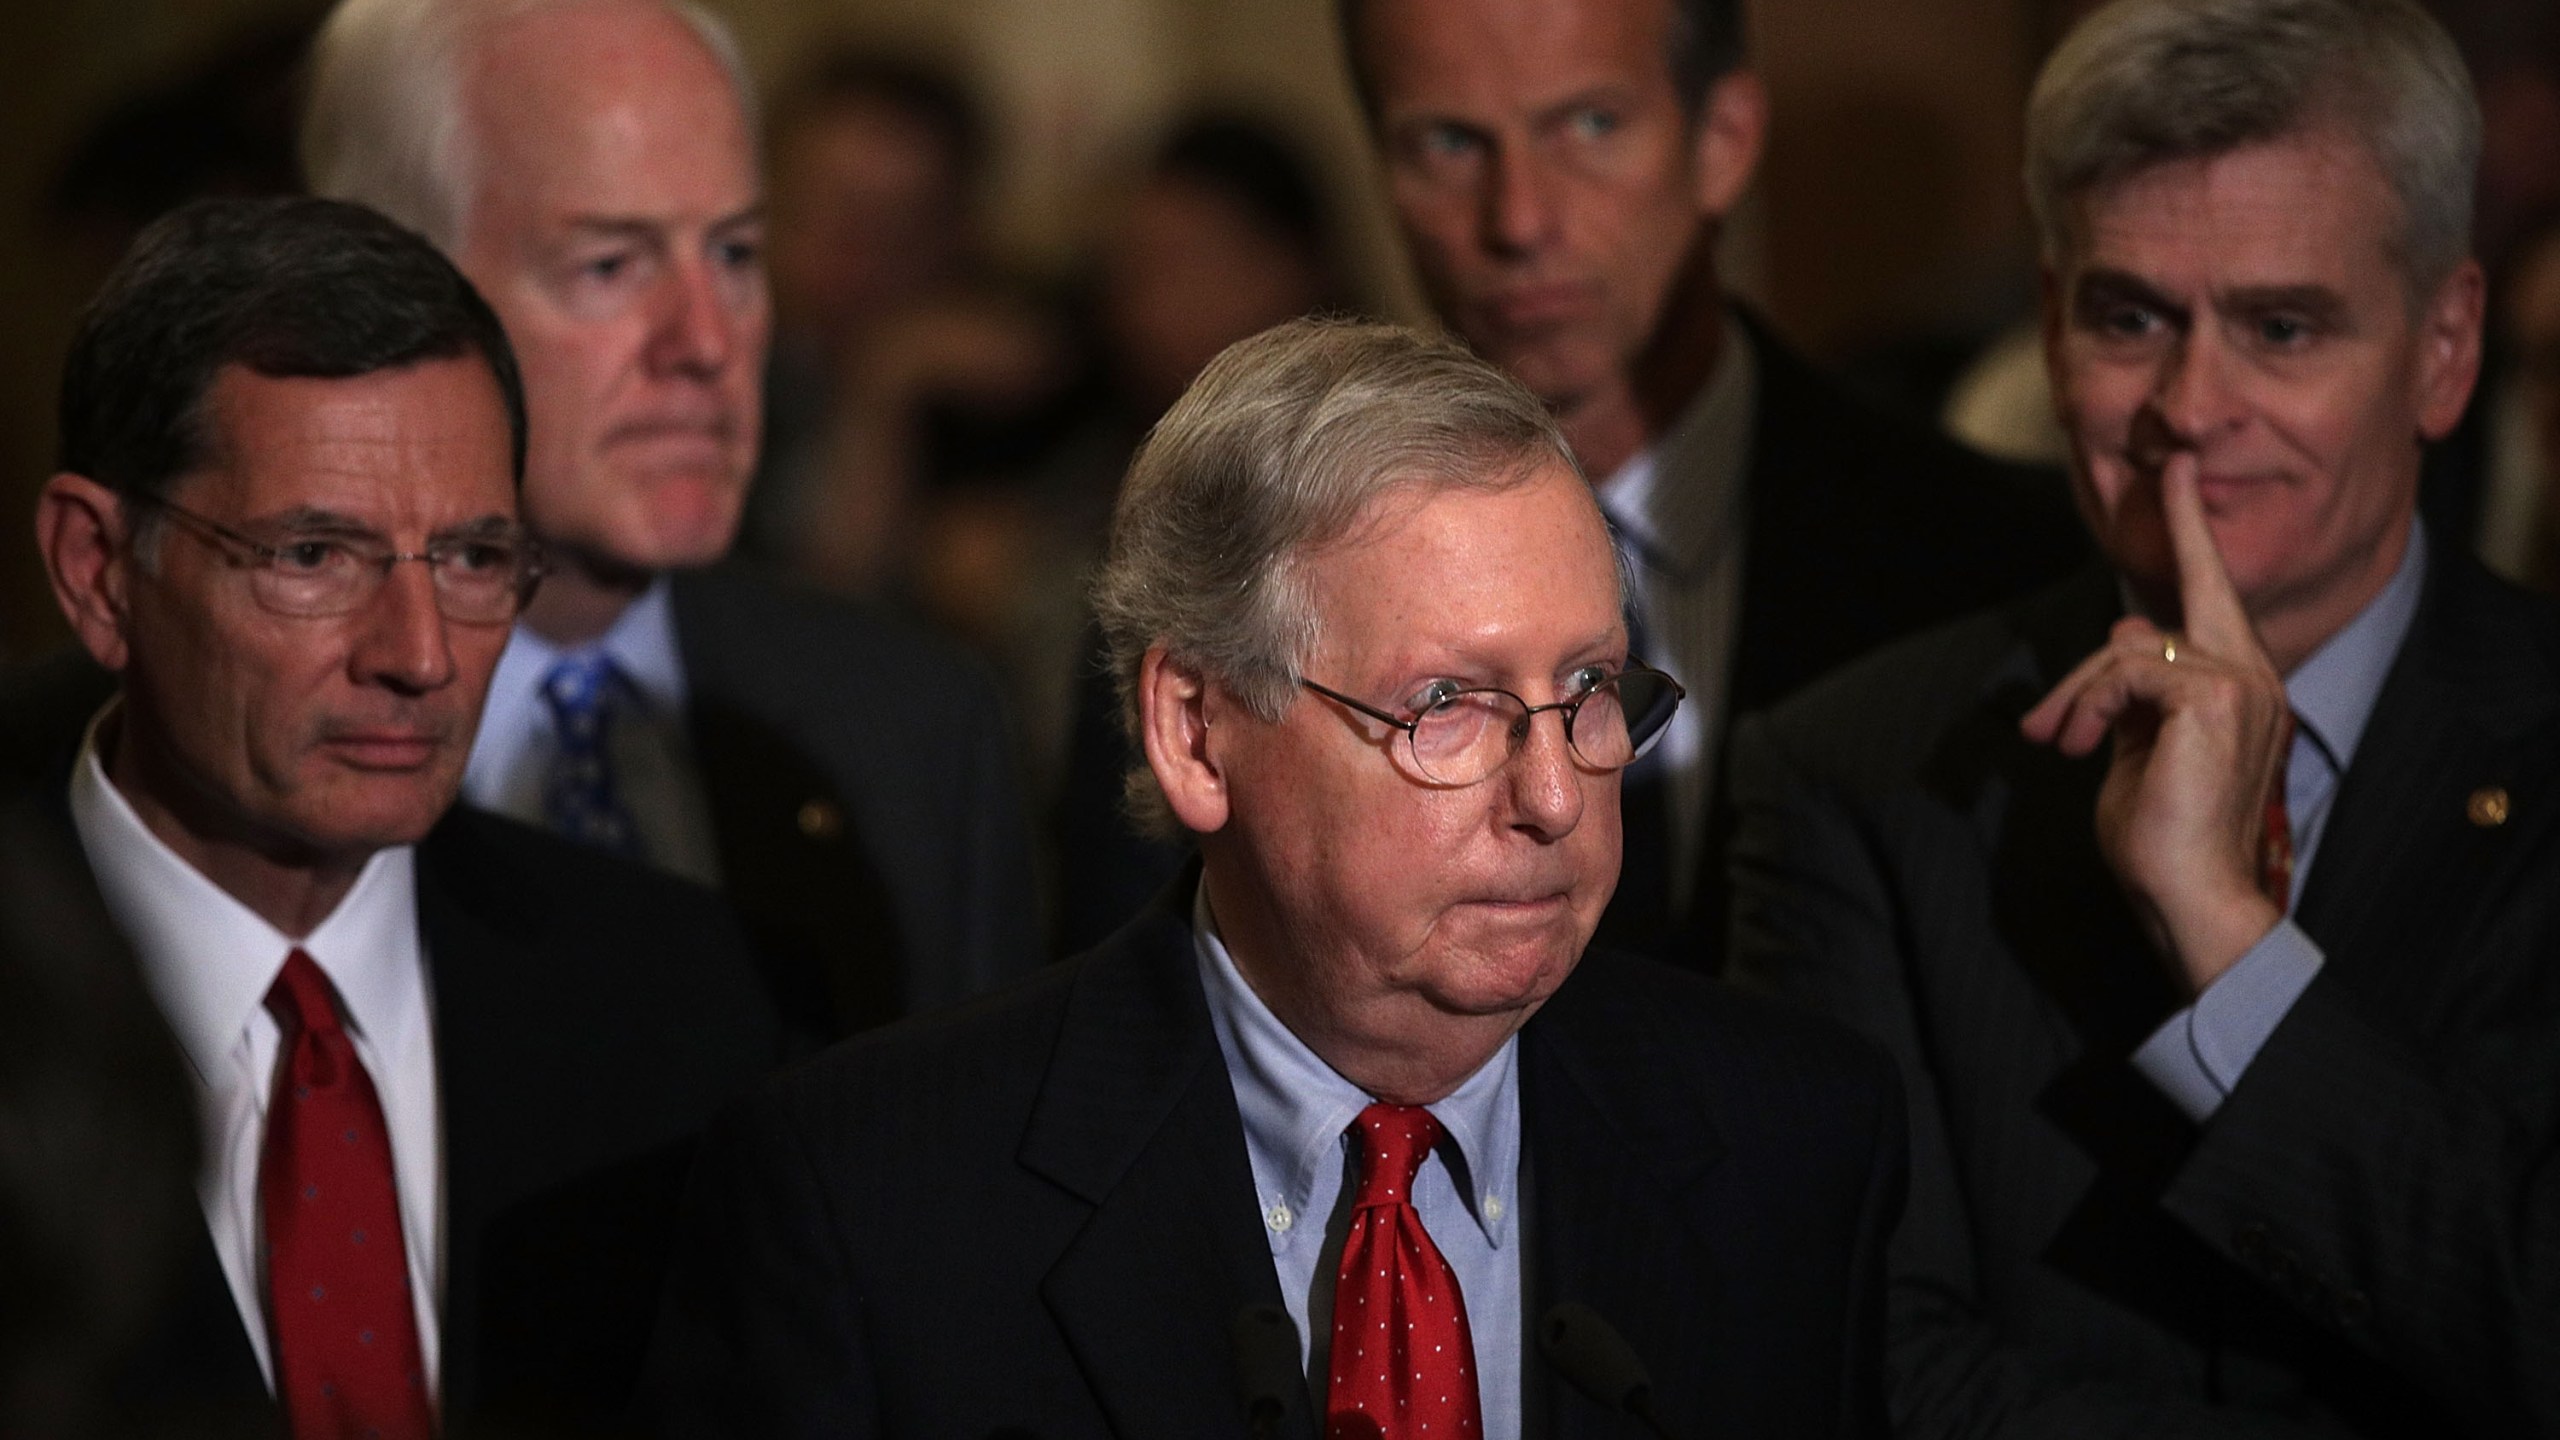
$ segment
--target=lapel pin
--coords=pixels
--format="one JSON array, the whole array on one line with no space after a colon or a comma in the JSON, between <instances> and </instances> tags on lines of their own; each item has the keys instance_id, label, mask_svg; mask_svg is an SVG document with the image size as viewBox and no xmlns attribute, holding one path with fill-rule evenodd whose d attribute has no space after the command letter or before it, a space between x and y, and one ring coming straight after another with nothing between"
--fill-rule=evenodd
<instances>
[{"instance_id":1,"label":"lapel pin","mask_svg":"<svg viewBox=\"0 0 2560 1440\"><path fill-rule=\"evenodd\" d=\"M815 841L832 840L842 833L844 822L842 812L838 806L824 799L809 799L798 808L796 819L798 828L805 838ZM2478 797L2474 796L2474 815L2478 814Z\"/></svg>"},{"instance_id":2,"label":"lapel pin","mask_svg":"<svg viewBox=\"0 0 2560 1440\"><path fill-rule=\"evenodd\" d=\"M2479 828L2494 828L2504 824L2511 813L2511 801L2508 791L2498 786L2486 786L2473 791L2468 799L2466 813L2470 823Z\"/></svg>"}]
</instances>

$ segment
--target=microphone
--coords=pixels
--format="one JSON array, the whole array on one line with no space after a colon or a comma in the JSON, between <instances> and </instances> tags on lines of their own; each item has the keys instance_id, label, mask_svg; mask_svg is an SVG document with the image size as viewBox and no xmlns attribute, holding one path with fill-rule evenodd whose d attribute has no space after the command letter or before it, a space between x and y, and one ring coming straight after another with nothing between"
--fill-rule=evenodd
<instances>
[{"instance_id":1,"label":"microphone","mask_svg":"<svg viewBox=\"0 0 2560 1440\"><path fill-rule=\"evenodd\" d=\"M1243 1407L1250 1433L1258 1440L1276 1436L1295 1395L1303 1393L1305 1378L1299 1356L1299 1336L1294 1322L1284 1310L1268 1304L1252 1304L1239 1311L1230 1321L1229 1332Z\"/></svg>"},{"instance_id":2,"label":"microphone","mask_svg":"<svg viewBox=\"0 0 2560 1440\"><path fill-rule=\"evenodd\" d=\"M1589 1398L1608 1409L1633 1416L1661 1440L1676 1439L1653 1410L1650 1378L1641 1360L1612 1325L1588 1305L1567 1300L1547 1309L1537 1328L1537 1348L1550 1365Z\"/></svg>"}]
</instances>

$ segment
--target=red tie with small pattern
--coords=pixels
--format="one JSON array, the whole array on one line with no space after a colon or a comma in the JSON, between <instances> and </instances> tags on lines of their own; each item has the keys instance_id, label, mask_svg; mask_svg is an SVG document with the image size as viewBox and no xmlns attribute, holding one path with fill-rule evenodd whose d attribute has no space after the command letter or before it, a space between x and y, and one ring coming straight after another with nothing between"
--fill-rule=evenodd
<instances>
[{"instance_id":1,"label":"red tie with small pattern","mask_svg":"<svg viewBox=\"0 0 2560 1440\"><path fill-rule=\"evenodd\" d=\"M424 1380L387 1129L375 1090L343 1028L330 982L307 954L296 948L266 999L282 1030L285 1053L269 1114L259 1182L266 1233L276 1388L294 1440L427 1440L435 1430Z\"/></svg>"},{"instance_id":2,"label":"red tie with small pattern","mask_svg":"<svg viewBox=\"0 0 2560 1440\"><path fill-rule=\"evenodd\" d=\"M1471 1440L1482 1431L1469 1328L1457 1279L1422 1225L1411 1198L1415 1176L1442 1134L1437 1121L1421 1107L1371 1104L1352 1127L1362 1146L1361 1185L1343 1252L1334 1299L1327 1407L1327 1440Z\"/></svg>"}]
</instances>

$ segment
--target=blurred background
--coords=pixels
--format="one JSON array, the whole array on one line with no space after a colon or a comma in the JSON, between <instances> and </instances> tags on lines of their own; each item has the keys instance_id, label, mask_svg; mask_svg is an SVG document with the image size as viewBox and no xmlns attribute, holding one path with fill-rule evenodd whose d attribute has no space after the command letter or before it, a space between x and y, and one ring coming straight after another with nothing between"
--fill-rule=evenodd
<instances>
[{"instance_id":1,"label":"blurred background","mask_svg":"<svg viewBox=\"0 0 2560 1440\"><path fill-rule=\"evenodd\" d=\"M1074 642L1076 584L1128 444L1224 333L1316 306L1421 318L1381 206L1337 50L1330 0L711 0L736 25L767 102L778 342L772 385L773 443L746 542L751 551L839 589L890 591L989 650L1035 713L1065 676L1033 673ZM2036 275L2017 180L2020 110L2034 66L2081 6L2073 0L1763 0L1751 8L1754 57L1774 96L1774 134L1755 194L1727 235L1726 276L1800 346L1883 394L2023 454L2049 444L2035 390L1960 375L2032 314ZM140 222L194 193L288 189L297 63L323 5L309 0L92 0L0 7L0 481L0 585L0 656L25 657L61 635L24 529L52 451L55 372L81 302ZM2436 6L2472 58L2490 125L2479 240L2500 282L2503 404L2473 443L2533 456L2560 408L2560 261L2549 238L2560 195L2560 10L2551 0L2443 0ZM2534 489L2497 523L2521 535L2550 530ZM2510 570L2532 571L2541 547L2520 540Z\"/></svg>"}]
</instances>

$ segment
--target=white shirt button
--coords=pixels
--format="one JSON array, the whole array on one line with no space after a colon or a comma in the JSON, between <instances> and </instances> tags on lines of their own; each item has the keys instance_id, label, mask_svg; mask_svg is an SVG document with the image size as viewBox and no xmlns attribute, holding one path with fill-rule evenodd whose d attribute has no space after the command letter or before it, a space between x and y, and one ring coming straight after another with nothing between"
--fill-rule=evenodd
<instances>
[{"instance_id":1,"label":"white shirt button","mask_svg":"<svg viewBox=\"0 0 2560 1440\"><path fill-rule=\"evenodd\" d=\"M1287 1204L1274 1202L1264 1213L1264 1219L1267 1226L1274 1233L1285 1234L1294 1224L1294 1215Z\"/></svg>"},{"instance_id":2,"label":"white shirt button","mask_svg":"<svg viewBox=\"0 0 2560 1440\"><path fill-rule=\"evenodd\" d=\"M1488 1195L1483 1198L1482 1209L1487 1221L1499 1221L1504 1211L1503 1201L1498 1196Z\"/></svg>"}]
</instances>

